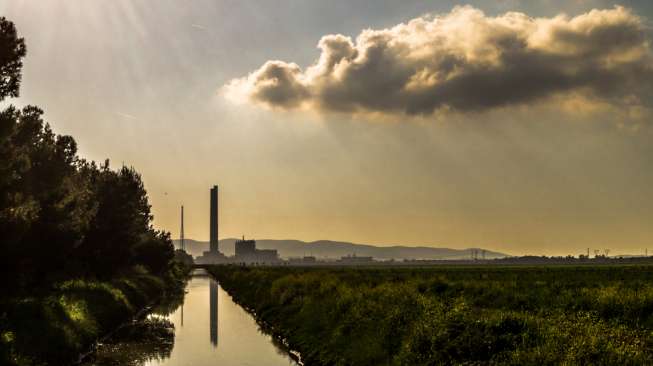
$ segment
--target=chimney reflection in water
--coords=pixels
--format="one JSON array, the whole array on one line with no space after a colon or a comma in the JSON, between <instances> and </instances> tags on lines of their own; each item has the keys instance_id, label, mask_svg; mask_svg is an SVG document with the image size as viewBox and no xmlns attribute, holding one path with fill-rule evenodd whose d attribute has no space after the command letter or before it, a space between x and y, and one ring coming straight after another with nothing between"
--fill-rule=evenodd
<instances>
[{"instance_id":1,"label":"chimney reflection in water","mask_svg":"<svg viewBox=\"0 0 653 366\"><path fill-rule=\"evenodd\" d=\"M214 347L217 347L218 343L218 286L216 281L210 278L210 340Z\"/></svg>"}]
</instances>

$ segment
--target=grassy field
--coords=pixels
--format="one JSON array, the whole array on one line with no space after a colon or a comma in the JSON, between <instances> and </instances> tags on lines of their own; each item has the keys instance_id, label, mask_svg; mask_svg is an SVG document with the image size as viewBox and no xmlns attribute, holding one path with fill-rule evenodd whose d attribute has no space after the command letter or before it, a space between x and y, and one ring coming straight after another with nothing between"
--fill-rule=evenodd
<instances>
[{"instance_id":1,"label":"grassy field","mask_svg":"<svg viewBox=\"0 0 653 366\"><path fill-rule=\"evenodd\" d=\"M277 335L286 339L293 350L298 350L307 365L403 365L492 364L532 365L549 364L592 365L630 365L653 364L653 266L623 266L456 267L404 268L249 268L217 265L210 270L235 300L255 312L260 320L272 327Z\"/></svg>"}]
</instances>

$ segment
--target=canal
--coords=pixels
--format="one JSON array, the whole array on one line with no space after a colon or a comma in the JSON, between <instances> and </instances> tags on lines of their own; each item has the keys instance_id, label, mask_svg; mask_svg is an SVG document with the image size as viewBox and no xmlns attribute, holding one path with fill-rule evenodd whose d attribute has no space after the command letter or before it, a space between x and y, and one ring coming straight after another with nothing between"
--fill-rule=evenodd
<instances>
[{"instance_id":1,"label":"canal","mask_svg":"<svg viewBox=\"0 0 653 366\"><path fill-rule=\"evenodd\" d=\"M168 327L169 336L155 337L146 342L138 337L122 336L106 341L91 358L82 365L90 366L124 365L145 366L168 366L239 365L284 366L297 364L274 338L262 331L252 316L232 300L231 296L223 290L217 282L202 270L196 270L188 283L183 300L167 308L164 306L154 311L147 319L157 324L164 323ZM155 328L155 333L161 332Z\"/></svg>"}]
</instances>

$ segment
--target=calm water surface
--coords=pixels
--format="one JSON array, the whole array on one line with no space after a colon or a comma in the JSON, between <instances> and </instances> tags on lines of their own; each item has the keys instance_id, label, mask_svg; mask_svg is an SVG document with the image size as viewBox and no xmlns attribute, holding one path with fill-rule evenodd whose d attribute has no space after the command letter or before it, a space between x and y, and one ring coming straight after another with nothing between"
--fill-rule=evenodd
<instances>
[{"instance_id":1,"label":"calm water surface","mask_svg":"<svg viewBox=\"0 0 653 366\"><path fill-rule=\"evenodd\" d=\"M115 351L117 358L109 362L91 363L97 365L125 364L155 366L191 366L215 365L236 366L240 365L275 366L298 365L277 344L271 336L262 332L253 317L241 307L232 301L231 297L210 277L204 272L195 272L187 287L183 303L170 314L164 317L174 324L174 343L171 350L153 352L149 350L133 356L127 356L124 348L117 347Z\"/></svg>"}]
</instances>

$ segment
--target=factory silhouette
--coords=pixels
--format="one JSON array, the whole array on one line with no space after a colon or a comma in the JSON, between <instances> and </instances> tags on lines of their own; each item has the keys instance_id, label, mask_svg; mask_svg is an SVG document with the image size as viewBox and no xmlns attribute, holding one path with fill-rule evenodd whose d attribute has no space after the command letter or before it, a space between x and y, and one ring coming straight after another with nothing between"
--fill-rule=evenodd
<instances>
[{"instance_id":1,"label":"factory silhouette","mask_svg":"<svg viewBox=\"0 0 653 366\"><path fill-rule=\"evenodd\" d=\"M181 206L181 228L179 244L180 250L188 261L197 265L228 264L253 265L327 266L332 265L342 265L351 266L372 264L377 265L390 265L417 266L433 264L477 264L481 263L508 264L537 264L598 263L638 263L648 258L648 251L642 256L617 256L609 257L609 249L604 250L602 255L598 249L594 251L594 257L590 257L590 250L576 257L570 255L563 257L530 256L530 255L516 257L479 248L472 248L457 250L445 248L410 247L397 246L384 248L358 244L332 242L337 244L349 244L349 250L346 254L341 251L338 257L319 258L313 255L293 256L285 255L285 259L279 255L279 246L269 247L270 240L263 240L266 249L257 249L255 240L243 238L234 242L234 255L225 255L219 248L219 188L215 184L210 190L209 250L202 252L194 258L188 254L184 237L184 208ZM459 252L456 257L445 255L435 257L425 254L411 255L408 251L416 251L423 252L428 250L455 251ZM400 251L408 255L392 256L383 255L383 251ZM283 250L287 250L284 241L275 241ZM362 251L368 255L357 255L355 247ZM369 248L375 248L372 256Z\"/></svg>"},{"instance_id":2,"label":"factory silhouette","mask_svg":"<svg viewBox=\"0 0 653 366\"><path fill-rule=\"evenodd\" d=\"M256 248L256 240L245 240L244 236L235 243L235 256L227 256L220 252L218 244L219 221L218 190L218 186L214 185L210 190L210 219L209 226L210 235L209 250L205 252L194 260L196 264L227 264L231 263L252 264L277 264L281 263L277 250L271 249L260 250ZM183 206L182 209L182 232L181 243L182 249L184 249L183 228Z\"/></svg>"}]
</instances>

